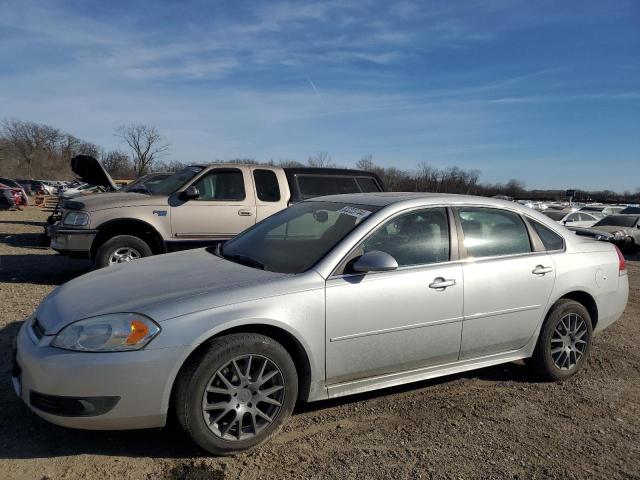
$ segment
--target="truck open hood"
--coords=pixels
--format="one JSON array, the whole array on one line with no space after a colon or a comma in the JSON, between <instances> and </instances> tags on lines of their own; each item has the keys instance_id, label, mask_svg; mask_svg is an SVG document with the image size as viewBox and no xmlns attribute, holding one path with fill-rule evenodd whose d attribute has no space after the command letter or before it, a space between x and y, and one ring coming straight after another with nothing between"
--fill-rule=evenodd
<instances>
[{"instance_id":1,"label":"truck open hood","mask_svg":"<svg viewBox=\"0 0 640 480\"><path fill-rule=\"evenodd\" d=\"M70 165L73 172L78 176L79 180L92 185L101 186L111 191L119 190L113 181L113 180L97 159L89 155L77 155L71 159Z\"/></svg>"}]
</instances>

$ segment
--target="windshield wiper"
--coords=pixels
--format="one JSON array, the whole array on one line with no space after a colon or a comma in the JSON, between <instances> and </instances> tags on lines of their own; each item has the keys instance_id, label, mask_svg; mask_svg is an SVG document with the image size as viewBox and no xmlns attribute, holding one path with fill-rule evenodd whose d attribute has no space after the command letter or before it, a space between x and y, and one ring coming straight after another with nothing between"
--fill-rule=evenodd
<instances>
[{"instance_id":1,"label":"windshield wiper","mask_svg":"<svg viewBox=\"0 0 640 480\"><path fill-rule=\"evenodd\" d=\"M265 265L257 260L247 256L239 254L232 254L230 255L220 252L220 256L225 259L248 266L254 268L265 270Z\"/></svg>"}]
</instances>

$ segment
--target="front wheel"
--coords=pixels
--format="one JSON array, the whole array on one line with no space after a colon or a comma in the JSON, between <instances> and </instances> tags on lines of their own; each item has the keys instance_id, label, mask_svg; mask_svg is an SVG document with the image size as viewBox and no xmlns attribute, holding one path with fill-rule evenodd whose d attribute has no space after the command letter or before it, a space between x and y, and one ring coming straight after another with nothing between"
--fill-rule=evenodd
<instances>
[{"instance_id":1,"label":"front wheel","mask_svg":"<svg viewBox=\"0 0 640 480\"><path fill-rule=\"evenodd\" d=\"M231 334L212 341L205 352L186 367L177 380L175 395L175 410L179 423L197 444L205 450L215 455L232 455L252 448L264 442L278 431L292 412L297 398L298 380L295 366L288 352L276 341L269 337L252 333Z\"/></svg>"},{"instance_id":2,"label":"front wheel","mask_svg":"<svg viewBox=\"0 0 640 480\"><path fill-rule=\"evenodd\" d=\"M575 374L582 366L586 360L590 351L592 336L592 324L591 317L587 309L581 304L572 300L564 299L557 302L550 312L540 334L533 357L528 363L533 367L535 371L545 379L552 381L563 380Z\"/></svg>"},{"instance_id":3,"label":"front wheel","mask_svg":"<svg viewBox=\"0 0 640 480\"><path fill-rule=\"evenodd\" d=\"M108 240L101 245L97 251L95 259L96 268L102 268L122 263L127 263L140 258L152 255L152 251L148 244L138 237L127 235L118 235Z\"/></svg>"}]
</instances>

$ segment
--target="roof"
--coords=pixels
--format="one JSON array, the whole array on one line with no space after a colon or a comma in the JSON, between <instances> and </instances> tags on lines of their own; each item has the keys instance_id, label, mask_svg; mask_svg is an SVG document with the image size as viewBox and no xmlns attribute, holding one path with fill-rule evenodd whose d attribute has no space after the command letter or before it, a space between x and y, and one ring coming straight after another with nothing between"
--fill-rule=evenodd
<instances>
[{"instance_id":1,"label":"roof","mask_svg":"<svg viewBox=\"0 0 640 480\"><path fill-rule=\"evenodd\" d=\"M511 207L520 206L517 203L503 200L486 197L466 195L424 192L380 192L376 193L364 193L333 195L314 198L313 201L341 202L375 206L385 206L397 203L415 203L414 201L421 200L425 203L434 204L442 203L453 204L471 204L504 206L508 205Z\"/></svg>"}]
</instances>

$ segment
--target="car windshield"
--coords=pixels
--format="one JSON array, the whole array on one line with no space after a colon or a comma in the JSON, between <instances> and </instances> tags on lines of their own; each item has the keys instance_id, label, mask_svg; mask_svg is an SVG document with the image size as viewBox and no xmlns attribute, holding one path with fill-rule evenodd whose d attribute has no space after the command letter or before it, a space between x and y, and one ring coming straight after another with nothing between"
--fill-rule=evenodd
<instances>
[{"instance_id":1,"label":"car windshield","mask_svg":"<svg viewBox=\"0 0 640 480\"><path fill-rule=\"evenodd\" d=\"M613 226L628 227L632 227L637 223L639 216L616 215L612 215L602 219L594 225L594 228L600 226Z\"/></svg>"},{"instance_id":2,"label":"car windshield","mask_svg":"<svg viewBox=\"0 0 640 480\"><path fill-rule=\"evenodd\" d=\"M618 213L622 214L640 214L640 207L636 207L630 206L623 209L623 210Z\"/></svg>"},{"instance_id":3,"label":"car windshield","mask_svg":"<svg viewBox=\"0 0 640 480\"><path fill-rule=\"evenodd\" d=\"M151 174L139 178L128 184L121 189L124 191L133 191L150 192L152 187L157 185L163 181L171 176L171 174Z\"/></svg>"},{"instance_id":4,"label":"car windshield","mask_svg":"<svg viewBox=\"0 0 640 480\"><path fill-rule=\"evenodd\" d=\"M312 267L337 245L340 241L373 212L377 211L381 207L335 202L323 202L310 201L300 203L274 214L225 244L218 252L221 257L252 267L280 273L301 273Z\"/></svg>"},{"instance_id":5,"label":"car windshield","mask_svg":"<svg viewBox=\"0 0 640 480\"><path fill-rule=\"evenodd\" d=\"M177 172L165 179L157 183L145 185L147 190L154 195L169 195L175 192L179 188L196 175L203 170L203 167L195 166L189 166Z\"/></svg>"}]
</instances>

